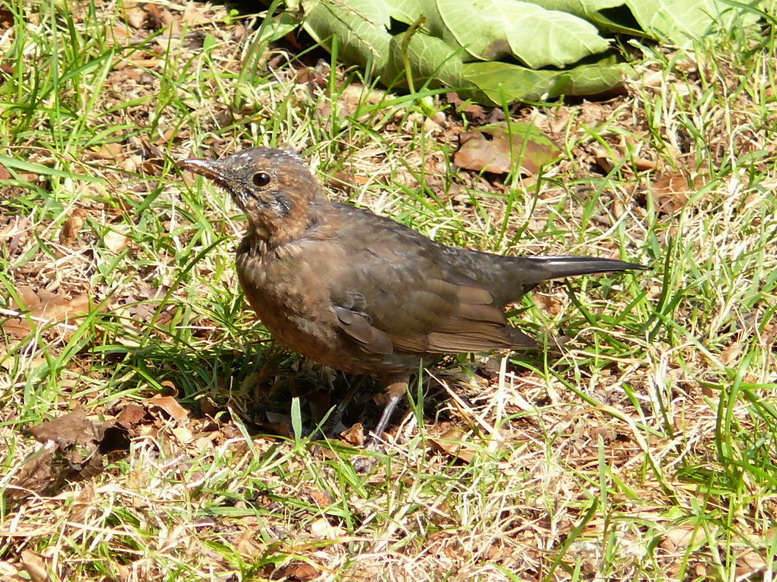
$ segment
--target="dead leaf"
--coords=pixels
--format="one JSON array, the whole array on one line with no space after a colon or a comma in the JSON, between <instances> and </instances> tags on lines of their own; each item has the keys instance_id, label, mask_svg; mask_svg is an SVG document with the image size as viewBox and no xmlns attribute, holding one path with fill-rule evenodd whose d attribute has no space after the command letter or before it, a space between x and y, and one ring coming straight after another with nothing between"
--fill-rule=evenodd
<instances>
[{"instance_id":1,"label":"dead leaf","mask_svg":"<svg viewBox=\"0 0 777 582\"><path fill-rule=\"evenodd\" d=\"M172 418L178 422L183 422L188 419L188 411L178 403L174 397L168 396L155 395L148 401L150 406L159 408L168 414Z\"/></svg>"},{"instance_id":2,"label":"dead leaf","mask_svg":"<svg viewBox=\"0 0 777 582\"><path fill-rule=\"evenodd\" d=\"M53 441L61 445L79 444L86 445L101 438L103 429L87 418L87 411L81 407L59 417L44 422L29 429L31 434L40 442Z\"/></svg>"},{"instance_id":3,"label":"dead leaf","mask_svg":"<svg viewBox=\"0 0 777 582\"><path fill-rule=\"evenodd\" d=\"M324 491L317 488L311 488L309 494L313 502L320 507L328 507L334 503L334 501L330 495Z\"/></svg>"},{"instance_id":4,"label":"dead leaf","mask_svg":"<svg viewBox=\"0 0 777 582\"><path fill-rule=\"evenodd\" d=\"M280 568L271 574L271 579L276 580L303 581L311 580L319 576L319 571L311 565L303 562L293 562Z\"/></svg>"},{"instance_id":5,"label":"dead leaf","mask_svg":"<svg viewBox=\"0 0 777 582\"><path fill-rule=\"evenodd\" d=\"M116 419L117 424L127 429L130 429L141 422L147 415L145 408L136 404L129 404L123 408Z\"/></svg>"},{"instance_id":6,"label":"dead leaf","mask_svg":"<svg viewBox=\"0 0 777 582\"><path fill-rule=\"evenodd\" d=\"M103 144L98 148L92 150L91 153L94 158L104 160L114 161L119 159L122 157L123 149L121 143L107 143Z\"/></svg>"},{"instance_id":7,"label":"dead leaf","mask_svg":"<svg viewBox=\"0 0 777 582\"><path fill-rule=\"evenodd\" d=\"M123 5L122 16L126 23L136 29L140 29L144 27L147 15L145 10L136 2L124 2Z\"/></svg>"},{"instance_id":8,"label":"dead leaf","mask_svg":"<svg viewBox=\"0 0 777 582\"><path fill-rule=\"evenodd\" d=\"M147 12L147 26L149 30L158 30L164 27L166 23L161 9L156 4L148 3L144 5Z\"/></svg>"},{"instance_id":9,"label":"dead leaf","mask_svg":"<svg viewBox=\"0 0 777 582\"><path fill-rule=\"evenodd\" d=\"M561 150L532 123L505 122L479 128L475 131L462 134L460 138L462 145L454 157L454 164L458 167L479 172L483 171L500 174L506 174L518 167L523 175L535 175L541 167L550 164L558 158Z\"/></svg>"},{"instance_id":10,"label":"dead leaf","mask_svg":"<svg viewBox=\"0 0 777 582\"><path fill-rule=\"evenodd\" d=\"M86 484L76 497L74 502L70 509L70 521L77 523L84 523L89 510L94 505L94 501L96 496L94 487L90 484Z\"/></svg>"},{"instance_id":11,"label":"dead leaf","mask_svg":"<svg viewBox=\"0 0 777 582\"><path fill-rule=\"evenodd\" d=\"M20 501L35 494L39 494L48 490L55 479L52 469L54 457L55 445L44 448L27 458L7 488L6 495L9 501Z\"/></svg>"},{"instance_id":12,"label":"dead leaf","mask_svg":"<svg viewBox=\"0 0 777 582\"><path fill-rule=\"evenodd\" d=\"M333 540L344 535L343 529L337 526L332 525L327 518L323 517L315 520L309 526L311 534L316 538Z\"/></svg>"},{"instance_id":13,"label":"dead leaf","mask_svg":"<svg viewBox=\"0 0 777 582\"><path fill-rule=\"evenodd\" d=\"M113 421L100 422L89 419L86 410L82 408L78 408L61 416L42 423L29 429L34 438L46 445L46 471L44 471L39 460L34 457L27 462L22 473L17 477L15 485L37 492L55 491L67 480L80 480L89 479L103 469L103 456L117 450L128 451L130 442L126 430L116 425Z\"/></svg>"},{"instance_id":14,"label":"dead leaf","mask_svg":"<svg viewBox=\"0 0 777 582\"><path fill-rule=\"evenodd\" d=\"M72 246L76 239L84 223L84 218L86 215L86 210L78 208L74 210L64 223L60 232L59 239L60 243L66 246Z\"/></svg>"},{"instance_id":15,"label":"dead leaf","mask_svg":"<svg viewBox=\"0 0 777 582\"><path fill-rule=\"evenodd\" d=\"M562 303L556 296L536 292L532 294L532 299L546 312L554 316L556 316L560 314L562 310Z\"/></svg>"},{"instance_id":16,"label":"dead leaf","mask_svg":"<svg viewBox=\"0 0 777 582\"><path fill-rule=\"evenodd\" d=\"M265 546L255 540L257 533L253 528L247 528L242 530L233 543L235 548L244 556L256 556L266 551Z\"/></svg>"},{"instance_id":17,"label":"dead leaf","mask_svg":"<svg viewBox=\"0 0 777 582\"><path fill-rule=\"evenodd\" d=\"M743 554L737 557L735 570L737 579L742 580L752 578L754 574L761 572L766 569L767 565L761 554L753 550L746 550Z\"/></svg>"},{"instance_id":18,"label":"dead leaf","mask_svg":"<svg viewBox=\"0 0 777 582\"><path fill-rule=\"evenodd\" d=\"M355 83L349 85L342 91L337 100L339 117L352 117L358 112L360 107L364 107L365 105L374 106L380 103L387 98L387 93L381 90L367 87L360 84Z\"/></svg>"},{"instance_id":19,"label":"dead leaf","mask_svg":"<svg viewBox=\"0 0 777 582\"><path fill-rule=\"evenodd\" d=\"M65 322L89 314L92 303L88 294L82 294L70 299L54 294L43 291L36 293L28 287L20 287L17 291L23 304L18 306L21 310L28 311L24 317L8 319L0 325L6 333L20 339L29 335L33 324L44 326Z\"/></svg>"},{"instance_id":20,"label":"dead leaf","mask_svg":"<svg viewBox=\"0 0 777 582\"><path fill-rule=\"evenodd\" d=\"M691 180L683 173L675 172L657 176L650 186L648 192L656 209L660 212L666 214L673 214L679 211L687 204L690 199L690 195L703 186L704 182L700 175Z\"/></svg>"},{"instance_id":21,"label":"dead leaf","mask_svg":"<svg viewBox=\"0 0 777 582\"><path fill-rule=\"evenodd\" d=\"M606 173L610 173L617 164L636 171L656 170L658 165L653 157L641 157L639 154L644 144L641 138L645 137L638 135L621 136L621 139L610 148L605 149L600 147L593 148L593 158L597 165Z\"/></svg>"},{"instance_id":22,"label":"dead leaf","mask_svg":"<svg viewBox=\"0 0 777 582\"><path fill-rule=\"evenodd\" d=\"M103 236L103 241L106 247L111 251L117 254L127 248L128 238L126 235L116 230L110 230Z\"/></svg>"},{"instance_id":23,"label":"dead leaf","mask_svg":"<svg viewBox=\"0 0 777 582\"><path fill-rule=\"evenodd\" d=\"M732 364L741 354L743 350L744 346L744 341L740 340L733 342L722 351L721 356L721 362L727 366Z\"/></svg>"},{"instance_id":24,"label":"dead leaf","mask_svg":"<svg viewBox=\"0 0 777 582\"><path fill-rule=\"evenodd\" d=\"M458 428L452 427L440 436L429 439L430 443L439 451L468 463L472 461L476 453L475 449L463 442L462 439L464 435Z\"/></svg>"},{"instance_id":25,"label":"dead leaf","mask_svg":"<svg viewBox=\"0 0 777 582\"><path fill-rule=\"evenodd\" d=\"M21 561L23 569L29 576L32 582L50 582L51 578L48 573L45 561L42 555L28 550L23 550L21 553Z\"/></svg>"},{"instance_id":26,"label":"dead leaf","mask_svg":"<svg viewBox=\"0 0 777 582\"><path fill-rule=\"evenodd\" d=\"M673 554L684 552L689 545L692 549L696 549L706 541L706 535L703 527L696 527L690 524L683 524L665 532L664 536L660 544L661 548Z\"/></svg>"},{"instance_id":27,"label":"dead leaf","mask_svg":"<svg viewBox=\"0 0 777 582\"><path fill-rule=\"evenodd\" d=\"M332 175L327 182L327 187L332 190L340 191L346 194L350 194L359 188L367 184L369 180L366 176L359 176L343 171L339 171Z\"/></svg>"},{"instance_id":28,"label":"dead leaf","mask_svg":"<svg viewBox=\"0 0 777 582\"><path fill-rule=\"evenodd\" d=\"M219 21L219 15L214 11L214 7L208 3L204 3L187 2L181 17L181 23L187 25L191 28L205 24L211 24L215 21Z\"/></svg>"},{"instance_id":29,"label":"dead leaf","mask_svg":"<svg viewBox=\"0 0 777 582\"><path fill-rule=\"evenodd\" d=\"M340 433L340 435L346 443L356 447L363 447L365 439L363 424L361 423L356 423L348 429Z\"/></svg>"}]
</instances>

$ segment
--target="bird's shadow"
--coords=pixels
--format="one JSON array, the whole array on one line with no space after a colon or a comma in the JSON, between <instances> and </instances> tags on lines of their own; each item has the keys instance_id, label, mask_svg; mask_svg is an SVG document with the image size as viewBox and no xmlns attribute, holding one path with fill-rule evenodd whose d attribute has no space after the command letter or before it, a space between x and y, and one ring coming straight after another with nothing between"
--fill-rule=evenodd
<instances>
[{"instance_id":1,"label":"bird's shadow","mask_svg":"<svg viewBox=\"0 0 777 582\"><path fill-rule=\"evenodd\" d=\"M195 417L211 417L241 423L250 435L267 434L292 437L291 402L296 397L300 398L304 433L312 434L336 405L342 401L356 384L356 395L345 408L342 422L347 427L360 422L368 429L374 427L380 417L383 405L379 383L375 377L347 375L309 362L272 341L255 344L246 349L216 345L198 349L175 343L151 342L141 347L114 350L110 357L118 374L125 378L117 388L119 393L149 398L156 394L172 395ZM488 371L464 355L429 363L434 373L423 375L423 410L427 418L447 419L444 404L448 398L446 391L435 377L435 371L443 371L447 381L456 384L469 382L473 375L488 375ZM389 426L396 425L402 416L398 412ZM534 364L539 364L541 353L530 358ZM521 363L511 362L511 369L515 370Z\"/></svg>"},{"instance_id":2,"label":"bird's shadow","mask_svg":"<svg viewBox=\"0 0 777 582\"><path fill-rule=\"evenodd\" d=\"M380 393L376 380L370 377L346 375L312 363L270 341L255 344L246 349L216 345L202 349L173 343L153 342L138 348L114 349L110 356L114 366L126 378L118 388L119 393L148 397L158 394L172 395L195 416L209 416L237 420L245 426L249 434L273 434L291 437L291 402L297 396L302 403L303 427L306 434L311 434L336 404L341 401L357 381L359 396L347 407L343 420L347 423L363 422L372 424L379 418L381 408L371 397Z\"/></svg>"}]
</instances>

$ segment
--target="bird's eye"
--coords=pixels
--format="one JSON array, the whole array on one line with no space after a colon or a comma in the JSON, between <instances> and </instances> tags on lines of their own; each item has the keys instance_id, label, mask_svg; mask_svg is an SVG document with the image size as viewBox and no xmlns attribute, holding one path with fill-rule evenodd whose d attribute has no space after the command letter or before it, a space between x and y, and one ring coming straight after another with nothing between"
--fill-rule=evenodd
<instances>
[{"instance_id":1,"label":"bird's eye","mask_svg":"<svg viewBox=\"0 0 777 582\"><path fill-rule=\"evenodd\" d=\"M254 184L258 187L264 187L268 185L271 180L271 176L264 172L258 172L254 174L252 179Z\"/></svg>"}]
</instances>

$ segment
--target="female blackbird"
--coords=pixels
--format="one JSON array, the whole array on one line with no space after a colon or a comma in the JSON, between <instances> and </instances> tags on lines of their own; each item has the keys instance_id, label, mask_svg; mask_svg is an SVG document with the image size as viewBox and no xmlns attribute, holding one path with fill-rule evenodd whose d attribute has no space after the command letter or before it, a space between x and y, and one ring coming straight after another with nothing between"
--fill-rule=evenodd
<instances>
[{"instance_id":1,"label":"female blackbird","mask_svg":"<svg viewBox=\"0 0 777 582\"><path fill-rule=\"evenodd\" d=\"M300 157L290 152L268 148L254 148L217 160L190 159L180 163L180 167L205 176L229 192L248 218L248 229L237 251L237 275L249 303L272 334L290 348L318 362L352 374L378 374L389 399L374 434L381 435L420 360L442 354L536 347L534 340L506 323L505 305L519 300L525 292L544 280L588 274L644 269L638 264L609 259L576 256L510 257L441 245L407 227L366 210L327 200L319 183Z\"/></svg>"}]
</instances>

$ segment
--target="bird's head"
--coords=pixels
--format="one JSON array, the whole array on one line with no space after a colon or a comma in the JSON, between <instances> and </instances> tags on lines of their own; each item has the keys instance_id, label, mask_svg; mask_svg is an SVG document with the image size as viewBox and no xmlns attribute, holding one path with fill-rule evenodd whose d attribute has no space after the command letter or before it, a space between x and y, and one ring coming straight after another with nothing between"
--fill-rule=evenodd
<instances>
[{"instance_id":1,"label":"bird's head","mask_svg":"<svg viewBox=\"0 0 777 582\"><path fill-rule=\"evenodd\" d=\"M279 244L300 237L317 222L318 216L327 202L320 185L303 160L292 152L263 147L249 149L218 160L190 159L178 163L181 167L210 179L229 192L246 215L255 236L272 244Z\"/></svg>"}]
</instances>

